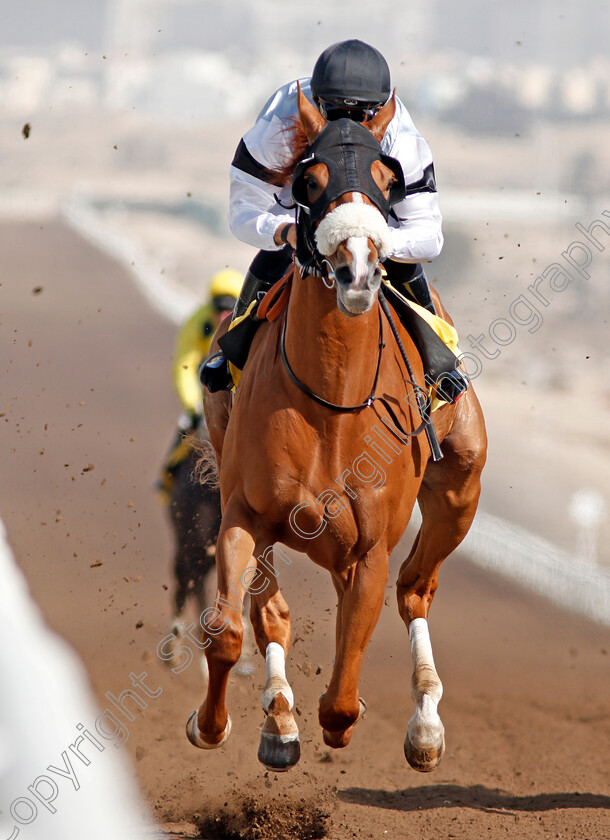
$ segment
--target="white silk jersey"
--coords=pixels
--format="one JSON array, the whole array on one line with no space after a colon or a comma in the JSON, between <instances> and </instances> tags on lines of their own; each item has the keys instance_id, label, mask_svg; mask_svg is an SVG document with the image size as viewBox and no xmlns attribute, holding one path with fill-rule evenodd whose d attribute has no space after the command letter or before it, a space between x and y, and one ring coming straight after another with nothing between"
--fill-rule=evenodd
<instances>
[{"instance_id":1,"label":"white silk jersey","mask_svg":"<svg viewBox=\"0 0 610 840\"><path fill-rule=\"evenodd\" d=\"M298 116L296 80L285 85L275 92L261 110L254 125L241 139L230 169L230 192L228 220L231 231L238 239L259 249L272 251L281 249L273 240L276 229L282 224L294 222L294 211L289 209L292 203L289 185L281 189L270 183L268 171L282 167L291 156L288 130ZM439 255L443 244L442 221L434 179L434 171L431 152L427 143L417 130L404 104L396 96L396 112L387 129L381 144L383 153L396 158L402 166L406 186L413 191L393 208L398 221L391 217L388 221L391 231L392 259L409 263L429 261ZM309 77L298 80L304 94L313 102Z\"/></svg>"}]
</instances>

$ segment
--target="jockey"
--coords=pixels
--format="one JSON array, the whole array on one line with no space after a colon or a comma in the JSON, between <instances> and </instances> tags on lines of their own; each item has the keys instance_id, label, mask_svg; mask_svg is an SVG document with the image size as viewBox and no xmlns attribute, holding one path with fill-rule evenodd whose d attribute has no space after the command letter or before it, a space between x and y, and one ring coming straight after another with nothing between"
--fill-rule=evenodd
<instances>
[{"instance_id":1,"label":"jockey","mask_svg":"<svg viewBox=\"0 0 610 840\"><path fill-rule=\"evenodd\" d=\"M173 357L172 378L183 409L178 421L178 430L161 471L156 487L167 498L173 485L173 475L176 469L192 451L186 436L197 431L203 418L202 391L198 375L198 366L208 355L214 334L221 321L232 312L242 287L243 275L232 269L227 268L215 273L211 279L209 290L209 301L196 310L180 329L177 335Z\"/></svg>"},{"instance_id":2,"label":"jockey","mask_svg":"<svg viewBox=\"0 0 610 840\"><path fill-rule=\"evenodd\" d=\"M240 240L260 249L247 272L234 317L242 315L259 292L265 292L288 271L296 246L296 229L289 184L280 191L270 180L270 172L280 170L290 156L289 129L298 117L297 84L328 122L341 117L363 122L374 115L388 100L392 92L389 66L378 49L353 38L328 47L317 59L311 77L288 83L275 92L261 110L254 125L240 141L231 165L228 220L232 233ZM419 133L402 101L396 96L396 112L388 127L381 143L382 152L398 160L402 167L408 195L393 207L396 218L389 217L394 253L383 263L388 279L397 290L435 314L435 310L427 280L421 264L435 258L441 251L443 239L432 157L428 144ZM203 380L211 391L231 386L224 355L219 352L202 367Z\"/></svg>"}]
</instances>

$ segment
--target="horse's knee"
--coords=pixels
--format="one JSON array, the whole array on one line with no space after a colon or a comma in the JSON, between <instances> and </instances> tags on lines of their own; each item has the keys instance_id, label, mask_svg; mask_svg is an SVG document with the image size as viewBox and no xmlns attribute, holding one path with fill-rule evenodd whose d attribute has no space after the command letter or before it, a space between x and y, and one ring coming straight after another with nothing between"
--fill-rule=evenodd
<instances>
[{"instance_id":1,"label":"horse's knee","mask_svg":"<svg viewBox=\"0 0 610 840\"><path fill-rule=\"evenodd\" d=\"M436 575L422 575L420 568L407 566L400 574L396 584L398 609L401 617L408 625L416 617L426 618L438 587L438 579Z\"/></svg>"},{"instance_id":2,"label":"horse's knee","mask_svg":"<svg viewBox=\"0 0 610 840\"><path fill-rule=\"evenodd\" d=\"M222 613L220 619L214 622L214 627L205 626L206 648L206 658L226 667L231 667L236 664L240 657L244 633L243 623L240 616L238 620L230 620L225 616L222 622Z\"/></svg>"}]
</instances>

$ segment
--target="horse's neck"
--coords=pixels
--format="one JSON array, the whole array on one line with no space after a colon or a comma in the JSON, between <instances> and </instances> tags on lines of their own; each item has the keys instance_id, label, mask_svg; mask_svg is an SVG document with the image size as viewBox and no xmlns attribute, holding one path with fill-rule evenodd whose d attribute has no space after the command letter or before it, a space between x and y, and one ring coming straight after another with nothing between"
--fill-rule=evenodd
<instances>
[{"instance_id":1,"label":"horse's neck","mask_svg":"<svg viewBox=\"0 0 610 840\"><path fill-rule=\"evenodd\" d=\"M329 401L342 405L360 404L369 396L377 367L379 348L379 316L376 304L370 312L351 318L341 313L338 308L335 289L329 290L319 278L309 276L301 278L298 274L294 278L287 315L286 336L286 351L289 362L296 375L318 395Z\"/></svg>"}]
</instances>

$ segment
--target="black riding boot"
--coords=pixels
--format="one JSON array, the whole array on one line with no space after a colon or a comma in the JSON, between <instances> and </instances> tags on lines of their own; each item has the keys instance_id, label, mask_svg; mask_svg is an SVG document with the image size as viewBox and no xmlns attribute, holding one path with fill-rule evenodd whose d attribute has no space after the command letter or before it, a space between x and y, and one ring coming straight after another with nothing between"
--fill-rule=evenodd
<instances>
[{"instance_id":1,"label":"black riding boot","mask_svg":"<svg viewBox=\"0 0 610 840\"><path fill-rule=\"evenodd\" d=\"M233 311L232 320L242 316L247 310L252 301L256 299L259 291L266 292L271 284L264 280L260 280L249 268L245 276L240 295L236 303Z\"/></svg>"},{"instance_id":2,"label":"black riding boot","mask_svg":"<svg viewBox=\"0 0 610 840\"><path fill-rule=\"evenodd\" d=\"M397 291L426 309L433 314L437 314L432 299L428 282L421 263L410 264L388 259L384 264L388 280Z\"/></svg>"},{"instance_id":3,"label":"black riding boot","mask_svg":"<svg viewBox=\"0 0 610 840\"><path fill-rule=\"evenodd\" d=\"M292 261L293 250L289 245L278 251L260 251L251 264L246 274L240 295L235 305L232 320L244 315L251 303L262 293L266 293L277 280L281 279L287 271ZM207 358L201 365L199 369L199 377L202 384L212 393L221 390L229 390L234 386L229 369L228 361L223 351L219 350ZM249 342L253 339L256 329L256 325L253 321L252 328L249 332ZM249 349L249 345L244 350L244 358Z\"/></svg>"}]
</instances>

